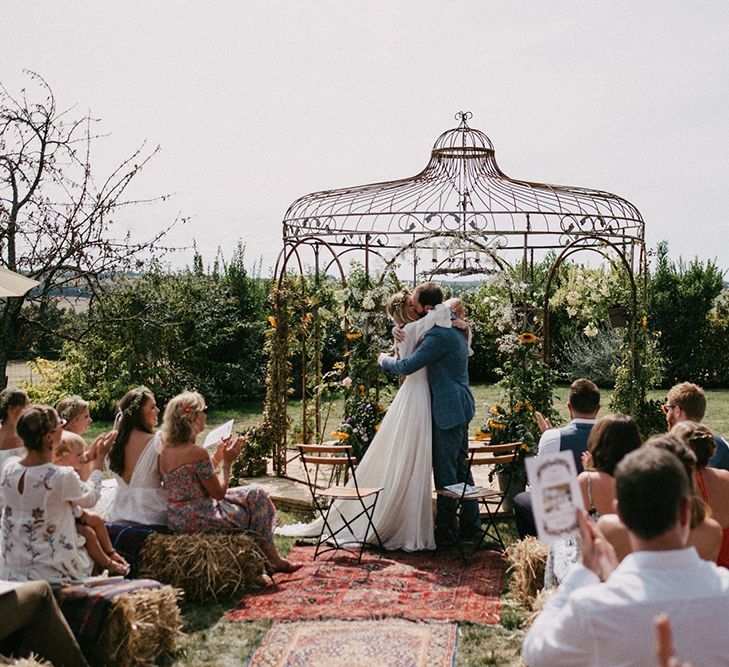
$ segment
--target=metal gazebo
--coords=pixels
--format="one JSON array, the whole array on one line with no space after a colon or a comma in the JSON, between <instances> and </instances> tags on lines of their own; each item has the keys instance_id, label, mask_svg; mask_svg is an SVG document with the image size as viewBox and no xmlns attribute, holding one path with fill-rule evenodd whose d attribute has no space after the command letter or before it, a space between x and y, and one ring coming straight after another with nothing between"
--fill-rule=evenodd
<instances>
[{"instance_id":1,"label":"metal gazebo","mask_svg":"<svg viewBox=\"0 0 729 667\"><path fill-rule=\"evenodd\" d=\"M397 265L407 265L413 283L438 277L485 276L519 263L526 281L536 259L553 250L557 254L548 277L543 302L545 357L549 354L548 309L550 286L559 265L569 256L585 250L592 250L622 266L629 283L632 301L631 335L634 341L636 307L645 290L646 258L643 217L634 205L619 196L596 189L546 184L512 178L503 173L496 162L494 145L486 134L469 126L471 112L458 112L455 117L459 125L440 134L432 148L430 161L418 175L398 180L310 193L293 202L283 218L283 245L274 274L280 282L289 273L313 265L316 274L336 272L346 284L342 259L360 260L367 274L381 279Z\"/></svg>"}]
</instances>

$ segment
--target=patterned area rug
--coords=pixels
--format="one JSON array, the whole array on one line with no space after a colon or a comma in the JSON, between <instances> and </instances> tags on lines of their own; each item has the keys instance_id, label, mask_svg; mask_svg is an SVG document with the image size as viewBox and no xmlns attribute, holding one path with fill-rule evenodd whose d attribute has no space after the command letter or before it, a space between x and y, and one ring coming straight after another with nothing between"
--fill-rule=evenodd
<instances>
[{"instance_id":1,"label":"patterned area rug","mask_svg":"<svg viewBox=\"0 0 729 667\"><path fill-rule=\"evenodd\" d=\"M377 666L400 667L451 667L454 661L456 641L456 625L446 623L417 623L400 619L391 619L376 621L334 621L277 623L270 629L249 663L249 667L370 667Z\"/></svg>"},{"instance_id":2,"label":"patterned area rug","mask_svg":"<svg viewBox=\"0 0 729 667\"><path fill-rule=\"evenodd\" d=\"M505 560L501 553L492 551L479 551L465 567L458 551L409 553L368 551L359 564L353 555L333 552L313 561L314 547L295 546L290 552L290 560L306 563L295 573L275 575L273 584L265 589L246 594L237 608L228 614L229 620L287 620L338 619L349 620L399 617L416 621L429 620L474 622L484 624L499 624L499 599L502 588Z\"/></svg>"}]
</instances>

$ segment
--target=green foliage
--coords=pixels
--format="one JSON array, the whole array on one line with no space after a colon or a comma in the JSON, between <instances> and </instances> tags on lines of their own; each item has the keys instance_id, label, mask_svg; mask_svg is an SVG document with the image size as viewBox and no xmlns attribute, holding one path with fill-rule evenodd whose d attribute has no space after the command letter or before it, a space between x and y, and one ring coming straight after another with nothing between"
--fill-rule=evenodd
<instances>
[{"instance_id":1,"label":"green foliage","mask_svg":"<svg viewBox=\"0 0 729 667\"><path fill-rule=\"evenodd\" d=\"M267 288L261 281L247 275L243 266L243 249L240 245L222 278L216 279L202 269L202 259L196 255L195 268L167 274L157 265L138 278L121 278L93 304L86 317L90 333L79 342L66 344L63 349L63 364L56 367L37 390L39 394L76 393L83 395L103 414L109 414L118 399L132 386L142 384L149 386L162 402L185 389L194 389L204 394L209 403L220 404L248 399L259 395L263 382L263 338L266 325L260 312Z\"/></svg>"},{"instance_id":2,"label":"green foliage","mask_svg":"<svg viewBox=\"0 0 729 667\"><path fill-rule=\"evenodd\" d=\"M647 390L660 382L664 372L664 363L658 349L660 334L651 331L648 327L648 318L644 314L637 329L635 347L631 343L630 328L624 329L624 339L620 347L621 359L620 365L616 369L614 390L610 404L611 411L631 415L635 420L643 437L646 438L653 434L665 431L665 419L662 413L660 401L647 398Z\"/></svg>"},{"instance_id":3,"label":"green foliage","mask_svg":"<svg viewBox=\"0 0 729 667\"><path fill-rule=\"evenodd\" d=\"M589 378L599 386L604 388L613 386L615 381L615 369L620 363L620 347L622 339L618 331L601 325L594 336L587 336L582 332L576 332L565 345L562 354L562 371L568 383L578 378Z\"/></svg>"},{"instance_id":4,"label":"green foliage","mask_svg":"<svg viewBox=\"0 0 729 667\"><path fill-rule=\"evenodd\" d=\"M650 277L648 293L648 309L653 329L661 332L660 349L666 364L666 380L670 384L686 380L709 385L716 383L722 375L717 369L717 360L725 355L716 356L712 337L716 332L712 327L710 314L715 301L723 289L723 274L712 260L702 264L697 258L687 264L682 261L672 262L668 256L668 245L664 242L657 247L656 268Z\"/></svg>"}]
</instances>

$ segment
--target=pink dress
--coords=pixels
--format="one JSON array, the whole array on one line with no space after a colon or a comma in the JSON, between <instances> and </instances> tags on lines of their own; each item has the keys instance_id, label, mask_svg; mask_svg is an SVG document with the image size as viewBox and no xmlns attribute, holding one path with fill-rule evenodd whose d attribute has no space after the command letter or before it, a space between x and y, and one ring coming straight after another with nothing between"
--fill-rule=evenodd
<instances>
[{"instance_id":1,"label":"pink dress","mask_svg":"<svg viewBox=\"0 0 729 667\"><path fill-rule=\"evenodd\" d=\"M207 460L186 464L167 474L163 474L163 484L167 494L168 507L167 522L169 528L176 532L192 533L197 532L235 532L240 531L252 533L261 544L266 545L272 543L272 531L277 518L277 512L266 491L258 485L229 488L223 500L216 500L210 496L200 481L212 478L215 474L211 460Z\"/></svg>"}]
</instances>

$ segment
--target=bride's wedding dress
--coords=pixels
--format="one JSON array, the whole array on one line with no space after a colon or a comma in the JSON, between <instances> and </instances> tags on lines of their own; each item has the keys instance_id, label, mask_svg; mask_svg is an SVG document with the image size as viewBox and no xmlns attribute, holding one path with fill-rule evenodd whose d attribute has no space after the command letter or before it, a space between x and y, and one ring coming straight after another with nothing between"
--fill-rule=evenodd
<instances>
[{"instance_id":1,"label":"bride's wedding dress","mask_svg":"<svg viewBox=\"0 0 729 667\"><path fill-rule=\"evenodd\" d=\"M432 497L432 438L431 401L426 367L407 377L400 387L368 449L356 469L357 482L360 487L384 486L377 503L373 522L386 549L412 551L435 549ZM413 352L427 331L434 326L451 327L450 311L446 306L440 305L417 321L404 326L405 340L399 344L399 356L404 359ZM277 534L292 537L317 537L322 529L324 520L320 517L311 523L282 526L276 529ZM338 512L349 518L357 515L362 509L356 501L338 501L330 512L330 524L335 531L344 524ZM353 529L349 539L354 542L362 540L367 524L365 516L351 523ZM374 534L371 529L366 541L376 543Z\"/></svg>"}]
</instances>

